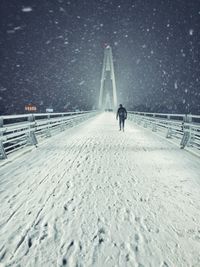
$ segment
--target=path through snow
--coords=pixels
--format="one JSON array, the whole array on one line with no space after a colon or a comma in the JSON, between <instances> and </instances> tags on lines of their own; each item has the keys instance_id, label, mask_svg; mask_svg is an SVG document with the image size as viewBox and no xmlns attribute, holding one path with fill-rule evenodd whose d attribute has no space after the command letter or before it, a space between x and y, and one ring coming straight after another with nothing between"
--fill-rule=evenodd
<instances>
[{"instance_id":1,"label":"path through snow","mask_svg":"<svg viewBox=\"0 0 200 267\"><path fill-rule=\"evenodd\" d=\"M55 266L102 266L171 267L200 266L200 159L149 132L128 122L125 133L119 132L114 114L109 113L101 114L87 122L51 138L48 143L41 145L35 150L20 157L16 161L5 166L0 169L0 201L1 205L0 226L0 266L19 266L23 267L32 266L46 267Z\"/></svg>"}]
</instances>

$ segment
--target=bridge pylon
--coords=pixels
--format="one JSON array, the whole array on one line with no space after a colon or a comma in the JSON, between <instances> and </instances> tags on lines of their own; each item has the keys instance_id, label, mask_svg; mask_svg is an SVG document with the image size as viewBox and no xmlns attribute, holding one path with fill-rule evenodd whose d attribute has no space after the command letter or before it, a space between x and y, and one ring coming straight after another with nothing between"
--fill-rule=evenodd
<instances>
[{"instance_id":1,"label":"bridge pylon","mask_svg":"<svg viewBox=\"0 0 200 267\"><path fill-rule=\"evenodd\" d=\"M113 60L112 51L111 47L108 44L105 48L104 53L103 65L102 72L100 89L99 102L99 109L103 109L105 110L110 109L115 110L117 107L117 99L116 84L115 77Z\"/></svg>"}]
</instances>

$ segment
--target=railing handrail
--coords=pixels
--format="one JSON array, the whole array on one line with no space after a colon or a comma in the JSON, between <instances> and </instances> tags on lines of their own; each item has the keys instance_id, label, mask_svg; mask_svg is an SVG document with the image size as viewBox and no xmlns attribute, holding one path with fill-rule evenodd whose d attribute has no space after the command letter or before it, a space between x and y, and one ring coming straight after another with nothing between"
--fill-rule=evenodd
<instances>
[{"instance_id":1,"label":"railing handrail","mask_svg":"<svg viewBox=\"0 0 200 267\"><path fill-rule=\"evenodd\" d=\"M67 115L80 114L93 112L96 110L92 110L90 111L76 111L57 113L34 113L24 114L8 115L1 115L0 117L0 121L1 119L5 120L12 119L27 118L32 116L33 117L44 117L42 116L46 117L59 116Z\"/></svg>"},{"instance_id":2,"label":"railing handrail","mask_svg":"<svg viewBox=\"0 0 200 267\"><path fill-rule=\"evenodd\" d=\"M139 124L142 124L146 128L150 126L153 132L160 131L166 131L166 138L171 138L175 137L180 140L180 144L181 148L189 147L197 150L199 156L200 152L200 115L186 114L178 114L156 113L149 113L143 112L129 111L128 119L129 118ZM177 117L183 118L181 120L177 119ZM152 116L147 116L150 114Z\"/></svg>"},{"instance_id":3,"label":"railing handrail","mask_svg":"<svg viewBox=\"0 0 200 267\"><path fill-rule=\"evenodd\" d=\"M63 131L67 127L71 127L76 124L80 122L89 118L97 113L96 109L89 111L80 111L60 113L34 113L28 114L10 115L0 116L0 159L5 159L9 153L29 145L37 145L39 139L46 137L50 137L54 132L59 131Z\"/></svg>"},{"instance_id":4,"label":"railing handrail","mask_svg":"<svg viewBox=\"0 0 200 267\"><path fill-rule=\"evenodd\" d=\"M179 117L183 118L187 117L192 118L196 118L200 119L200 115L194 114L189 114L191 113L186 114L182 114L178 113L179 114L171 113L156 113L144 112L132 111L128 111L128 113L142 115L151 115L153 118L154 116L157 117L155 116L168 117L166 118L171 117Z\"/></svg>"}]
</instances>

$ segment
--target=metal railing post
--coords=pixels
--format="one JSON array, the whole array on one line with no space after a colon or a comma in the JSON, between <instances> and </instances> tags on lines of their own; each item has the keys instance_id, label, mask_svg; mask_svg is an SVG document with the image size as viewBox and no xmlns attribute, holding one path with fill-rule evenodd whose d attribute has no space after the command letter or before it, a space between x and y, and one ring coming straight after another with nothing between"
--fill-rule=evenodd
<instances>
[{"instance_id":1,"label":"metal railing post","mask_svg":"<svg viewBox=\"0 0 200 267\"><path fill-rule=\"evenodd\" d=\"M173 132L171 127L169 126L167 129L166 139L167 138L172 138L172 134Z\"/></svg>"},{"instance_id":2,"label":"metal railing post","mask_svg":"<svg viewBox=\"0 0 200 267\"><path fill-rule=\"evenodd\" d=\"M3 131L2 127L3 129L3 123L4 125L3 121L3 117L1 117L0 120L0 159L6 159L7 157L4 147L3 140Z\"/></svg>"},{"instance_id":3,"label":"metal railing post","mask_svg":"<svg viewBox=\"0 0 200 267\"><path fill-rule=\"evenodd\" d=\"M64 131L64 121L63 123L64 114L61 115L61 119L60 130L63 131Z\"/></svg>"},{"instance_id":4,"label":"metal railing post","mask_svg":"<svg viewBox=\"0 0 200 267\"><path fill-rule=\"evenodd\" d=\"M144 120L144 128L147 128L148 125L146 120Z\"/></svg>"},{"instance_id":5,"label":"metal railing post","mask_svg":"<svg viewBox=\"0 0 200 267\"><path fill-rule=\"evenodd\" d=\"M46 133L46 137L51 137L50 124L50 115L47 115L48 123L47 124Z\"/></svg>"},{"instance_id":6,"label":"metal railing post","mask_svg":"<svg viewBox=\"0 0 200 267\"><path fill-rule=\"evenodd\" d=\"M191 144L190 145L191 137L191 127L190 122L192 121L192 117L191 116L186 114L184 117L184 120L182 125L183 129L183 134L180 144L182 150L183 148L184 150L185 146L190 146Z\"/></svg>"},{"instance_id":7,"label":"metal railing post","mask_svg":"<svg viewBox=\"0 0 200 267\"><path fill-rule=\"evenodd\" d=\"M158 131L157 130L157 126L156 123L153 123L152 130L154 132Z\"/></svg>"},{"instance_id":8,"label":"metal railing post","mask_svg":"<svg viewBox=\"0 0 200 267\"><path fill-rule=\"evenodd\" d=\"M137 118L137 124L140 125L141 125L142 119L140 119L139 115Z\"/></svg>"},{"instance_id":9,"label":"metal railing post","mask_svg":"<svg viewBox=\"0 0 200 267\"><path fill-rule=\"evenodd\" d=\"M29 145L33 145L37 146L38 141L37 140L35 133L35 125L33 125L33 122L35 122L35 118L33 114L28 117L29 124L28 129L29 131L27 135L27 144Z\"/></svg>"}]
</instances>

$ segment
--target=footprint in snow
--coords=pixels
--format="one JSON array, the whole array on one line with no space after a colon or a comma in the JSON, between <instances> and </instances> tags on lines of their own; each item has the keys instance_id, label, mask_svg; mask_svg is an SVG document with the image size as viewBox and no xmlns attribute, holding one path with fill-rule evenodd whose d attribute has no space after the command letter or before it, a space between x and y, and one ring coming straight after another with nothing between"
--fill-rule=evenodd
<instances>
[{"instance_id":1,"label":"footprint in snow","mask_svg":"<svg viewBox=\"0 0 200 267\"><path fill-rule=\"evenodd\" d=\"M45 223L43 227L43 231L41 236L39 240L39 242L43 241L48 235L48 223Z\"/></svg>"},{"instance_id":2,"label":"footprint in snow","mask_svg":"<svg viewBox=\"0 0 200 267\"><path fill-rule=\"evenodd\" d=\"M169 267L169 265L164 261L161 266L162 267Z\"/></svg>"},{"instance_id":3,"label":"footprint in snow","mask_svg":"<svg viewBox=\"0 0 200 267\"><path fill-rule=\"evenodd\" d=\"M100 174L101 170L100 166L97 170L97 174Z\"/></svg>"},{"instance_id":4,"label":"footprint in snow","mask_svg":"<svg viewBox=\"0 0 200 267\"><path fill-rule=\"evenodd\" d=\"M135 240L138 244L140 238L139 237L139 236L136 232L135 236Z\"/></svg>"}]
</instances>

